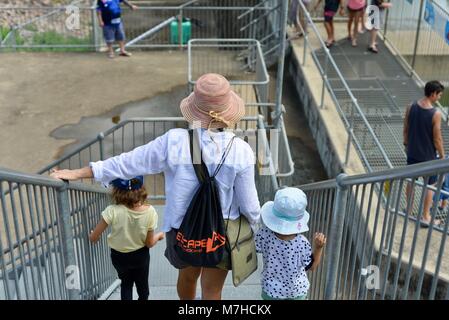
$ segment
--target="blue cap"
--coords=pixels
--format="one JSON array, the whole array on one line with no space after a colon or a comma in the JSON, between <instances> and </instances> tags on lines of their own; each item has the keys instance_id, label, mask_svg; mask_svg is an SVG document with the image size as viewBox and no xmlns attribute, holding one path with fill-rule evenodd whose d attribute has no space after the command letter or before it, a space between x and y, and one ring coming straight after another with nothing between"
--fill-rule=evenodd
<instances>
[{"instance_id":1,"label":"blue cap","mask_svg":"<svg viewBox=\"0 0 449 320\"><path fill-rule=\"evenodd\" d=\"M121 179L117 179L113 180L110 184L117 188L121 190L136 190L140 189L143 185L144 180L143 176L137 176L129 180Z\"/></svg>"}]
</instances>

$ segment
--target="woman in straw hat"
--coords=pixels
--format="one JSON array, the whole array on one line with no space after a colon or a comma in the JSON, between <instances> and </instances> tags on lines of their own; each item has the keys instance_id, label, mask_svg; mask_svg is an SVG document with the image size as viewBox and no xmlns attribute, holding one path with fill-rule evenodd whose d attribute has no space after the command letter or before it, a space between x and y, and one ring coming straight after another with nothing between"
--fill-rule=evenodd
<instances>
[{"instance_id":1,"label":"woman in straw hat","mask_svg":"<svg viewBox=\"0 0 449 320\"><path fill-rule=\"evenodd\" d=\"M145 145L139 147L130 152L101 161L90 163L89 167L75 170L57 170L52 173L52 177L69 180L74 180L92 177L105 184L117 178L128 179L138 175L156 174L163 172L165 176L166 205L162 231L166 233L167 248L164 255L172 265L179 270L177 289L180 299L195 299L197 280L201 275L202 299L221 299L221 293L230 265L229 256L225 255L224 260L214 268L192 267L180 260L174 251L175 229L179 228L194 193L199 184L192 165L188 131L184 129L171 129L166 133ZM180 108L184 117L194 128L198 128L203 159L210 173L214 172L226 147L234 136L232 132L222 130L238 122L245 114L244 102L230 87L229 83L223 76L216 74L205 74L198 79L193 92L181 102ZM244 140L236 138L232 144L223 166L215 178L218 183L223 218L238 219L241 211L252 225L258 223L260 206L255 185L254 167L255 161L254 152Z\"/></svg>"}]
</instances>

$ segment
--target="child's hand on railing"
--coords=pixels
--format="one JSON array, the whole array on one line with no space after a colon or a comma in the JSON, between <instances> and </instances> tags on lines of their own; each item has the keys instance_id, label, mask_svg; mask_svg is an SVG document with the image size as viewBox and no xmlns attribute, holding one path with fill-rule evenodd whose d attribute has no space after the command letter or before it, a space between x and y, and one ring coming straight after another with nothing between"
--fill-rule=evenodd
<instances>
[{"instance_id":1,"label":"child's hand on railing","mask_svg":"<svg viewBox=\"0 0 449 320\"><path fill-rule=\"evenodd\" d=\"M326 243L326 238L324 234L322 233L315 233L314 238L314 244L316 248L323 248Z\"/></svg>"}]
</instances>

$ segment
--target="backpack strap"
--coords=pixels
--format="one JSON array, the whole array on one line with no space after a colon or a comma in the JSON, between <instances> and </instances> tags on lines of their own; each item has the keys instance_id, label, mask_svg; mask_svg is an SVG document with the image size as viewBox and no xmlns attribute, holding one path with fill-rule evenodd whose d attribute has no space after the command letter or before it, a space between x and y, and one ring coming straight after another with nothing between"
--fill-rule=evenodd
<instances>
[{"instance_id":1,"label":"backpack strap","mask_svg":"<svg viewBox=\"0 0 449 320\"><path fill-rule=\"evenodd\" d=\"M199 136L197 140L198 143L194 143L194 130L190 129L189 131L188 129L189 134L190 146L190 150L192 162L193 167L197 177L200 183L201 183L209 179L209 173L207 167L203 161L202 156L199 140ZM201 163L198 163L198 156L199 156Z\"/></svg>"},{"instance_id":2,"label":"backpack strap","mask_svg":"<svg viewBox=\"0 0 449 320\"><path fill-rule=\"evenodd\" d=\"M210 178L210 176L207 167L204 162L202 158L202 152L200 146L199 137L197 136L198 140L197 143L194 143L194 131L191 129L189 129L190 150L192 162L195 172L199 181L203 182ZM211 177L215 177L218 173L223 165L226 158L230 151L235 138L235 135L229 142L214 173ZM198 154L202 163L198 164Z\"/></svg>"},{"instance_id":3,"label":"backpack strap","mask_svg":"<svg viewBox=\"0 0 449 320\"><path fill-rule=\"evenodd\" d=\"M229 142L223 154L219 164L214 172L213 177L215 177L218 173L223 165L225 160L228 155L230 151L235 138L235 136L233 136L231 140Z\"/></svg>"}]
</instances>

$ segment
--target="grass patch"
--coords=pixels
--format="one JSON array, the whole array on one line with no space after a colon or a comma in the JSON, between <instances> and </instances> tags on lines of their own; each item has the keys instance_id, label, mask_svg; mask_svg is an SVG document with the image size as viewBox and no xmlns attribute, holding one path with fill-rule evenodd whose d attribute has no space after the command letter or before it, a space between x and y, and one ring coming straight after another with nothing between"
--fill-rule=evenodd
<instances>
[{"instance_id":1,"label":"grass patch","mask_svg":"<svg viewBox=\"0 0 449 320\"><path fill-rule=\"evenodd\" d=\"M0 26L0 39L3 41L6 37L10 31L10 27Z\"/></svg>"},{"instance_id":2,"label":"grass patch","mask_svg":"<svg viewBox=\"0 0 449 320\"><path fill-rule=\"evenodd\" d=\"M76 37L72 36L66 36L61 34L54 31L48 31L46 32L36 33L32 39L32 45L42 45L53 46L51 45L60 46L65 45L69 46L84 45L90 45L93 43L89 37L81 38ZM31 52L65 52L69 51L82 52L90 51L93 49L89 47L51 47L46 48L24 48L19 50Z\"/></svg>"}]
</instances>

